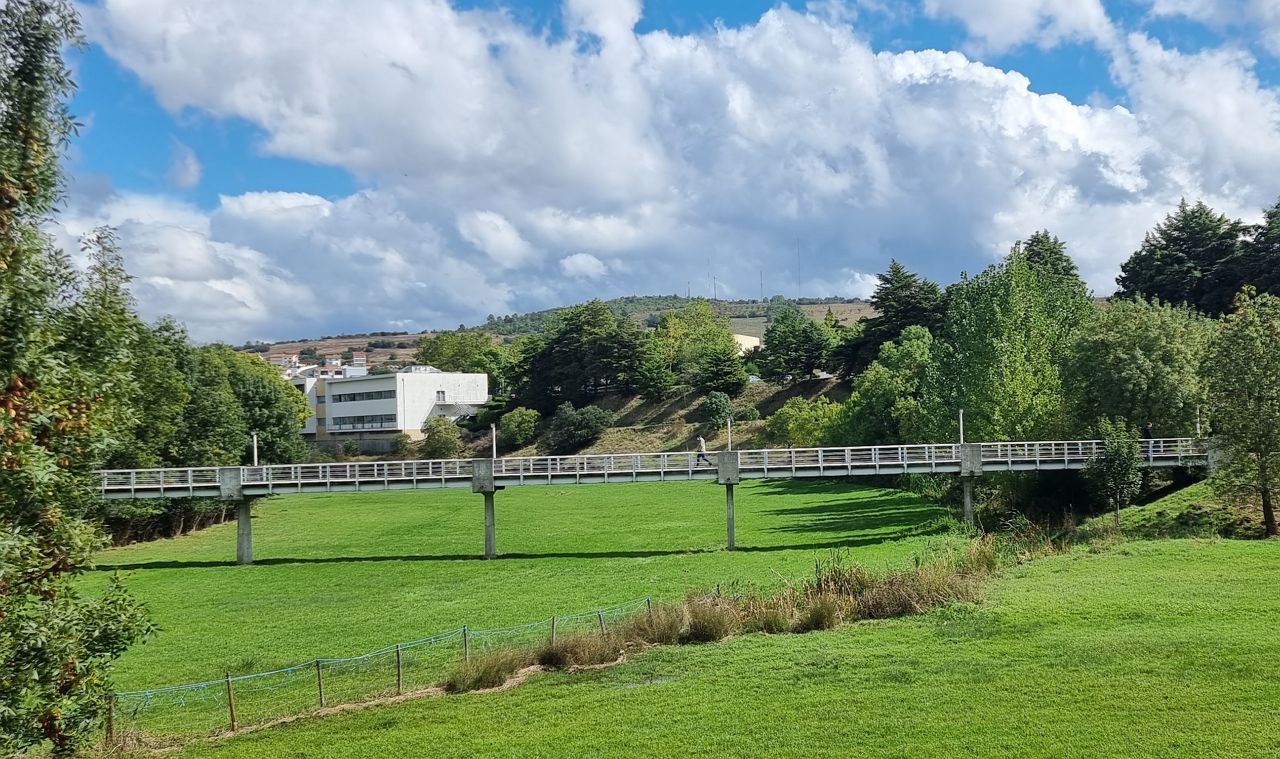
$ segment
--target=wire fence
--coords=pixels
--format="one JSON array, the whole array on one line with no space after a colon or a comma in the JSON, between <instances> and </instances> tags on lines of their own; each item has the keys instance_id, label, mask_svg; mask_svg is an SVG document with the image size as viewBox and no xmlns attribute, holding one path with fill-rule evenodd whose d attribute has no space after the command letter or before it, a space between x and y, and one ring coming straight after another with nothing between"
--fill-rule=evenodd
<instances>
[{"instance_id":1,"label":"wire fence","mask_svg":"<svg viewBox=\"0 0 1280 759\"><path fill-rule=\"evenodd\" d=\"M478 630L466 626L347 658L322 658L272 671L238 675L183 685L114 694L105 736L108 744L129 746L234 731L338 705L359 703L424 690L439 684L453 666L479 652L496 648L533 646L561 635L588 632L603 634L626 617L652 607L650 596L609 607L505 628Z\"/></svg>"}]
</instances>

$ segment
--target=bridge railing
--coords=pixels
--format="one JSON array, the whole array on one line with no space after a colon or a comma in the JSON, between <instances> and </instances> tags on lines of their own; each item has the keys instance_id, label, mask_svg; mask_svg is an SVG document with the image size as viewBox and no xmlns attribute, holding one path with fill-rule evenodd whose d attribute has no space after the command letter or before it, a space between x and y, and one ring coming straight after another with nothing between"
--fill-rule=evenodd
<instances>
[{"instance_id":1,"label":"bridge railing","mask_svg":"<svg viewBox=\"0 0 1280 759\"><path fill-rule=\"evenodd\" d=\"M1004 464L1008 466L1036 466L1061 463L1065 465L1080 464L1105 453L1105 442L1098 440L1064 441L985 442L980 444L983 464ZM1202 442L1193 438L1142 439L1139 443L1141 459L1148 462L1190 459L1204 456L1206 452Z\"/></svg>"},{"instance_id":2,"label":"bridge railing","mask_svg":"<svg viewBox=\"0 0 1280 759\"><path fill-rule=\"evenodd\" d=\"M687 471L707 467L706 463L699 466L696 452L668 452L660 453L591 454L583 455L502 458L494 460L494 477L546 476L565 475L623 473L654 474L675 471Z\"/></svg>"},{"instance_id":3,"label":"bridge railing","mask_svg":"<svg viewBox=\"0 0 1280 759\"><path fill-rule=\"evenodd\" d=\"M102 491L126 491L138 489L173 488L178 489L186 489L194 487L217 487L219 483L219 469L215 467L203 467L199 468L167 468L124 470L99 470Z\"/></svg>"},{"instance_id":4,"label":"bridge railing","mask_svg":"<svg viewBox=\"0 0 1280 759\"><path fill-rule=\"evenodd\" d=\"M274 465L242 468L242 485L299 484L335 482L395 481L466 479L472 477L472 462L468 459L451 459L447 460L435 460Z\"/></svg>"},{"instance_id":5,"label":"bridge railing","mask_svg":"<svg viewBox=\"0 0 1280 759\"><path fill-rule=\"evenodd\" d=\"M739 469L764 472L803 469L900 469L907 466L920 466L959 465L961 448L956 444L924 444L918 445L846 447L842 448L823 448L742 450L738 451Z\"/></svg>"}]
</instances>

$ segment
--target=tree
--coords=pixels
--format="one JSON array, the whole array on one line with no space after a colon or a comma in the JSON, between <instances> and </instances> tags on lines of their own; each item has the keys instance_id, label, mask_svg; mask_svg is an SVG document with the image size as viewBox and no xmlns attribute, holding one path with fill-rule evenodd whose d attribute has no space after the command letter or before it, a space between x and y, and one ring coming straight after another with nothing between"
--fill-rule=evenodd
<instances>
[{"instance_id":1,"label":"tree","mask_svg":"<svg viewBox=\"0 0 1280 759\"><path fill-rule=\"evenodd\" d=\"M812 400L798 396L789 399L772 415L768 417L765 423L765 435L772 443L789 447L811 447L820 445L826 436L826 432L840 408L822 396Z\"/></svg>"},{"instance_id":2,"label":"tree","mask_svg":"<svg viewBox=\"0 0 1280 759\"><path fill-rule=\"evenodd\" d=\"M506 391L505 382L510 355L490 333L476 330L445 331L423 336L420 341L414 359L417 363L432 366L447 372L486 373L495 394Z\"/></svg>"},{"instance_id":3,"label":"tree","mask_svg":"<svg viewBox=\"0 0 1280 759\"><path fill-rule=\"evenodd\" d=\"M614 422L614 415L605 409L594 406L589 406L579 409L567 402L560 405L549 425L543 441L548 452L556 454L573 453L598 439Z\"/></svg>"},{"instance_id":4,"label":"tree","mask_svg":"<svg viewBox=\"0 0 1280 759\"><path fill-rule=\"evenodd\" d=\"M664 315L652 334L657 346L669 360L670 369L679 381L693 383L695 375L711 362L732 362L728 355L739 356L739 348L731 330L728 319L719 315L706 300L698 299L688 303L678 310Z\"/></svg>"},{"instance_id":5,"label":"tree","mask_svg":"<svg viewBox=\"0 0 1280 759\"><path fill-rule=\"evenodd\" d=\"M359 442L353 439L347 439L341 445L340 450L343 457L348 458L357 456L361 454L361 448Z\"/></svg>"},{"instance_id":6,"label":"tree","mask_svg":"<svg viewBox=\"0 0 1280 759\"><path fill-rule=\"evenodd\" d=\"M835 334L829 326L815 322L797 308L782 309L771 322L764 334L764 353L761 365L767 379L776 380L790 379L796 381L811 378L815 371L825 366L835 341Z\"/></svg>"},{"instance_id":7,"label":"tree","mask_svg":"<svg viewBox=\"0 0 1280 759\"><path fill-rule=\"evenodd\" d=\"M732 400L724 392L714 391L706 396L701 405L701 412L704 420L708 427L718 430L724 428L733 412Z\"/></svg>"},{"instance_id":8,"label":"tree","mask_svg":"<svg viewBox=\"0 0 1280 759\"><path fill-rule=\"evenodd\" d=\"M1280 295L1280 200L1275 205L1265 210L1260 224L1250 229L1248 237L1240 247L1237 258L1223 268L1218 284L1221 289L1230 290L1233 294L1246 285L1252 286L1260 293Z\"/></svg>"},{"instance_id":9,"label":"tree","mask_svg":"<svg viewBox=\"0 0 1280 759\"><path fill-rule=\"evenodd\" d=\"M398 433L392 437L391 441L390 452L395 455L401 457L407 457L413 454L413 446L411 437L407 434L403 433Z\"/></svg>"},{"instance_id":10,"label":"tree","mask_svg":"<svg viewBox=\"0 0 1280 759\"><path fill-rule=\"evenodd\" d=\"M305 445L300 435L300 429L311 414L306 398L291 384L282 378L278 371L259 356L238 353L224 346L210 346L209 350L219 352L228 370L228 381L242 413L250 439L242 446L241 464L249 464L252 460L252 433L258 433L259 462L266 464L294 463L305 457Z\"/></svg>"},{"instance_id":11,"label":"tree","mask_svg":"<svg viewBox=\"0 0 1280 759\"><path fill-rule=\"evenodd\" d=\"M59 200L60 156L74 125L64 105L73 87L61 53L79 42L79 23L69 3L52 0L9 0L0 7L0 209L0 751L14 756L47 741L55 757L66 757L95 732L108 701L111 663L149 629L143 609L114 580L98 598L82 597L78 581L104 536L84 515L92 500L92 473L106 451L106 433L121 426L120 415L128 413L126 387L134 322L124 272L109 235L94 235L88 240L89 272L78 276L43 231Z\"/></svg>"},{"instance_id":12,"label":"tree","mask_svg":"<svg viewBox=\"0 0 1280 759\"><path fill-rule=\"evenodd\" d=\"M1200 370L1213 329L1212 323L1186 306L1174 306L1139 299L1115 301L1110 307L1095 310L1082 324L1066 356L1063 381L1076 431L1085 432L1101 419L1122 420L1138 428L1150 423L1163 436L1189 435L1194 431L1198 412L1205 399Z\"/></svg>"},{"instance_id":13,"label":"tree","mask_svg":"<svg viewBox=\"0 0 1280 759\"><path fill-rule=\"evenodd\" d=\"M898 261L892 260L887 271L879 276L879 282L870 302L878 310L878 315L864 321L861 331L849 331L833 349L832 361L841 377L849 378L863 371L877 356L882 344L896 339L909 326L922 326L932 331L936 329L942 314L944 301L942 292L937 284L910 271Z\"/></svg>"},{"instance_id":14,"label":"tree","mask_svg":"<svg viewBox=\"0 0 1280 759\"><path fill-rule=\"evenodd\" d=\"M457 425L447 417L437 416L427 417L422 426L423 439L419 443L419 455L424 459L449 459L456 458L460 453L463 447L461 433Z\"/></svg>"},{"instance_id":15,"label":"tree","mask_svg":"<svg viewBox=\"0 0 1280 759\"><path fill-rule=\"evenodd\" d=\"M602 301L594 300L588 303L565 309L540 339L527 341L521 345L516 394L523 404L541 410L548 410L558 402L585 403L604 393L634 390L641 358L644 335L639 325L624 317L616 316Z\"/></svg>"},{"instance_id":16,"label":"tree","mask_svg":"<svg viewBox=\"0 0 1280 759\"><path fill-rule=\"evenodd\" d=\"M1052 276L1031 265L1023 253L1014 250L1005 261L948 288L948 306L940 340L935 341L935 365L922 392L935 427L930 434L936 439L956 439L958 432L956 419L961 408L965 410L967 436L971 439L1004 440L1056 439L1069 428L1063 391L1062 368L1078 327L1095 308L1083 284Z\"/></svg>"},{"instance_id":17,"label":"tree","mask_svg":"<svg viewBox=\"0 0 1280 759\"><path fill-rule=\"evenodd\" d=\"M718 343L707 349L702 355L692 372L691 380L695 390L704 394L717 391L733 396L740 392L747 384L747 377L742 359L739 353L736 343L730 344Z\"/></svg>"},{"instance_id":18,"label":"tree","mask_svg":"<svg viewBox=\"0 0 1280 759\"><path fill-rule=\"evenodd\" d=\"M650 336L645 340L640 362L637 369L636 384L640 393L646 400L655 401L665 398L673 391L677 379L674 369L676 351L670 340L664 336L655 334Z\"/></svg>"},{"instance_id":19,"label":"tree","mask_svg":"<svg viewBox=\"0 0 1280 759\"><path fill-rule=\"evenodd\" d=\"M1078 268L1067 252L1065 243L1045 230L1034 232L1026 241L1015 243L1014 250L1024 255L1031 266L1050 276L1066 278L1072 280L1079 280Z\"/></svg>"},{"instance_id":20,"label":"tree","mask_svg":"<svg viewBox=\"0 0 1280 759\"><path fill-rule=\"evenodd\" d=\"M1200 201L1191 206L1184 199L1177 209L1147 234L1141 246L1122 266L1119 281L1121 297L1142 296L1176 304L1188 304L1208 314L1221 314L1229 308L1242 283L1229 276L1237 259L1245 226L1239 221L1218 213Z\"/></svg>"},{"instance_id":21,"label":"tree","mask_svg":"<svg viewBox=\"0 0 1280 759\"><path fill-rule=\"evenodd\" d=\"M904 330L896 341L883 344L879 358L854 380L852 392L848 400L839 407L839 411L824 434L824 441L833 445L895 444L915 441L927 435L922 390L933 365L933 339L928 330L920 326L911 326Z\"/></svg>"},{"instance_id":22,"label":"tree","mask_svg":"<svg viewBox=\"0 0 1280 759\"><path fill-rule=\"evenodd\" d=\"M189 466L230 466L242 464L245 450L251 439L248 425L242 408L231 383L231 370L228 354L217 346L202 346L191 351L183 368L190 390L188 404L184 411L176 454L179 460Z\"/></svg>"},{"instance_id":23,"label":"tree","mask_svg":"<svg viewBox=\"0 0 1280 759\"><path fill-rule=\"evenodd\" d=\"M1096 435L1103 443L1103 450L1101 454L1090 459L1086 464L1085 475L1098 497L1109 507L1115 511L1117 527L1119 523L1119 511L1132 503L1140 491L1142 479L1141 460L1141 449L1137 429L1124 421L1104 418L1097 423Z\"/></svg>"},{"instance_id":24,"label":"tree","mask_svg":"<svg viewBox=\"0 0 1280 759\"><path fill-rule=\"evenodd\" d=\"M517 447L525 445L536 437L541 418L540 414L536 410L526 407L518 407L502 415L499 424L499 430L504 441L513 446Z\"/></svg>"},{"instance_id":25,"label":"tree","mask_svg":"<svg viewBox=\"0 0 1280 759\"><path fill-rule=\"evenodd\" d=\"M1252 485L1253 492L1260 498L1266 534L1273 537L1278 533L1273 503L1277 474L1280 469L1280 297L1257 294L1248 287L1236 299L1234 312L1222 319L1210 344L1206 367L1209 400L1214 429L1223 447L1222 453L1231 468Z\"/></svg>"}]
</instances>

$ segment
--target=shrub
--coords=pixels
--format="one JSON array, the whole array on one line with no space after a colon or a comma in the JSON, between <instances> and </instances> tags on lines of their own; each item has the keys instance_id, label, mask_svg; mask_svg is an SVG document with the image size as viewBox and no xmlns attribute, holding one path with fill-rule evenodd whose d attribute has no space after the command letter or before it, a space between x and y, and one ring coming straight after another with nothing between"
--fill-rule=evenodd
<instances>
[{"instance_id":1,"label":"shrub","mask_svg":"<svg viewBox=\"0 0 1280 759\"><path fill-rule=\"evenodd\" d=\"M462 450L461 432L455 423L446 417L435 416L427 418L423 423L422 430L424 437L419 444L419 454L425 459L447 459L456 458Z\"/></svg>"},{"instance_id":2,"label":"shrub","mask_svg":"<svg viewBox=\"0 0 1280 759\"><path fill-rule=\"evenodd\" d=\"M359 455L361 451L358 441L354 440L347 440L342 443L341 450L343 456L350 457Z\"/></svg>"},{"instance_id":3,"label":"shrub","mask_svg":"<svg viewBox=\"0 0 1280 759\"><path fill-rule=\"evenodd\" d=\"M392 437L390 452L397 456L407 456L412 455L413 447L411 439L409 435L404 433L400 433Z\"/></svg>"},{"instance_id":4,"label":"shrub","mask_svg":"<svg viewBox=\"0 0 1280 759\"><path fill-rule=\"evenodd\" d=\"M837 598L827 595L822 595L810 599L807 605L800 611L793 628L794 632L802 633L819 630L826 630L831 629L838 625L841 619L841 605Z\"/></svg>"},{"instance_id":5,"label":"shrub","mask_svg":"<svg viewBox=\"0 0 1280 759\"><path fill-rule=\"evenodd\" d=\"M740 611L732 601L717 597L691 598L685 602L687 622L681 636L681 642L690 643L702 643L719 641L729 636L737 629L740 619Z\"/></svg>"},{"instance_id":6,"label":"shrub","mask_svg":"<svg viewBox=\"0 0 1280 759\"><path fill-rule=\"evenodd\" d=\"M559 406L555 416L550 423L543 440L548 452L560 454L574 452L597 440L603 432L613 424L614 414L600 407L589 406L576 410L572 404L566 402Z\"/></svg>"},{"instance_id":7,"label":"shrub","mask_svg":"<svg viewBox=\"0 0 1280 759\"><path fill-rule=\"evenodd\" d=\"M452 693L458 693L493 688L503 685L513 675L529 663L529 655L523 651L505 648L488 650L475 653L467 660L458 662L448 674L443 684L445 690Z\"/></svg>"},{"instance_id":8,"label":"shrub","mask_svg":"<svg viewBox=\"0 0 1280 759\"><path fill-rule=\"evenodd\" d=\"M792 447L809 447L818 445L825 440L828 429L836 418L841 407L822 397L811 400L801 397L794 397L789 399L772 415L767 419L765 426L766 437L773 443L786 445Z\"/></svg>"},{"instance_id":9,"label":"shrub","mask_svg":"<svg viewBox=\"0 0 1280 759\"><path fill-rule=\"evenodd\" d=\"M502 415L499 424L499 429L503 441L511 446L518 447L525 445L536 437L538 426L541 420L539 413L533 409L525 407L518 407Z\"/></svg>"},{"instance_id":10,"label":"shrub","mask_svg":"<svg viewBox=\"0 0 1280 759\"><path fill-rule=\"evenodd\" d=\"M746 405L738 407L733 410L733 419L738 422L743 422L756 421L760 419L761 415L759 411L755 406Z\"/></svg>"},{"instance_id":11,"label":"shrub","mask_svg":"<svg viewBox=\"0 0 1280 759\"><path fill-rule=\"evenodd\" d=\"M750 598L744 603L742 626L743 632L756 632L774 634L787 632L791 627L791 617L792 609L787 599L780 597L770 598Z\"/></svg>"},{"instance_id":12,"label":"shrub","mask_svg":"<svg viewBox=\"0 0 1280 759\"><path fill-rule=\"evenodd\" d=\"M724 392L715 391L708 394L701 405L701 413L706 425L713 429L721 429L725 427L732 412L732 401Z\"/></svg>"},{"instance_id":13,"label":"shrub","mask_svg":"<svg viewBox=\"0 0 1280 759\"><path fill-rule=\"evenodd\" d=\"M650 644L675 644L679 642L685 619L684 605L676 604L653 605L652 610L627 617L618 627L618 633L625 641Z\"/></svg>"},{"instance_id":14,"label":"shrub","mask_svg":"<svg viewBox=\"0 0 1280 759\"><path fill-rule=\"evenodd\" d=\"M535 651L534 656L536 663L549 668L563 669L576 666L589 666L609 663L617 661L621 653L621 647L618 639L612 636L603 636L597 633L576 633L558 637L553 641L549 640Z\"/></svg>"}]
</instances>

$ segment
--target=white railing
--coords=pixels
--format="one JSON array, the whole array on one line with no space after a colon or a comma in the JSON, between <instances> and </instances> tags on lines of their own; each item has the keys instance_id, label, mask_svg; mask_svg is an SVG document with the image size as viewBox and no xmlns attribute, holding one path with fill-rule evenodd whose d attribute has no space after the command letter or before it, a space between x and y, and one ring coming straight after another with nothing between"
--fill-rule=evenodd
<instances>
[{"instance_id":1,"label":"white railing","mask_svg":"<svg viewBox=\"0 0 1280 759\"><path fill-rule=\"evenodd\" d=\"M737 450L739 470L744 476L770 477L917 472L959 472L963 445L952 443L938 444L751 450ZM504 458L493 460L494 479L508 483L574 481L590 478L615 479L710 478L717 474L717 452L707 453L710 463L699 461L697 452L603 454ZM473 459L275 465L240 468L240 484L272 493L273 486L371 486L409 483L424 486L465 486L473 475ZM1102 440L1066 441L979 442L982 468L990 470L1078 468L1105 450ZM161 495L219 487L218 467L100 471L102 492L120 497L124 493ZM1189 438L1141 440L1141 457L1149 465L1169 466L1204 462L1206 452L1202 441Z\"/></svg>"},{"instance_id":2,"label":"white railing","mask_svg":"<svg viewBox=\"0 0 1280 759\"><path fill-rule=\"evenodd\" d=\"M860 469L869 471L915 469L958 466L960 459L960 446L956 444L927 444L917 445L790 449L742 450L738 452L739 469L743 471L780 472L803 470L837 470Z\"/></svg>"},{"instance_id":3,"label":"white railing","mask_svg":"<svg viewBox=\"0 0 1280 759\"><path fill-rule=\"evenodd\" d=\"M169 468L99 471L103 491L126 491L138 489L189 489L195 487L217 487L219 483L219 469L215 467L204 467L200 468Z\"/></svg>"},{"instance_id":4,"label":"white railing","mask_svg":"<svg viewBox=\"0 0 1280 759\"><path fill-rule=\"evenodd\" d=\"M472 476L472 462L468 459L452 459L448 460L428 460L277 465L242 468L241 484L248 485L365 482L373 482L468 479Z\"/></svg>"}]
</instances>

